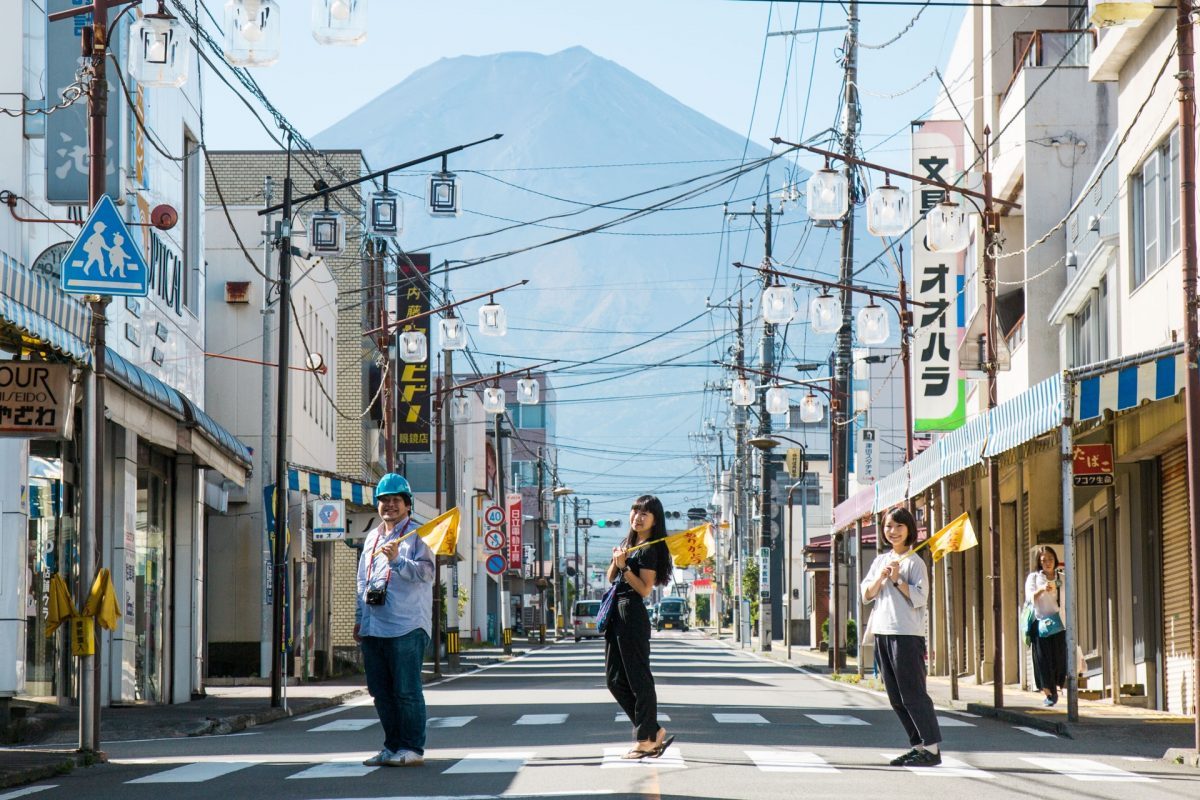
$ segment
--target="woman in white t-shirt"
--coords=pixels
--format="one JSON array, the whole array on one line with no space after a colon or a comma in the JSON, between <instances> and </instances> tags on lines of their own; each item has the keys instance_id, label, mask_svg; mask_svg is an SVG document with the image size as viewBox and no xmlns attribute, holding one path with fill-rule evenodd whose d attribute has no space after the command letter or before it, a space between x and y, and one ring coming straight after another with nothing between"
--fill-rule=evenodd
<instances>
[{"instance_id":1,"label":"woman in white t-shirt","mask_svg":"<svg viewBox=\"0 0 1200 800\"><path fill-rule=\"evenodd\" d=\"M1036 629L1029 632L1033 658L1035 685L1045 696L1044 705L1048 707L1055 705L1058 698L1058 689L1066 685L1067 671L1066 638L1058 601L1059 594L1058 571L1060 563L1054 547L1042 546L1035 551L1032 564L1033 570L1027 577L1025 585L1025 600L1033 606Z\"/></svg>"}]
</instances>

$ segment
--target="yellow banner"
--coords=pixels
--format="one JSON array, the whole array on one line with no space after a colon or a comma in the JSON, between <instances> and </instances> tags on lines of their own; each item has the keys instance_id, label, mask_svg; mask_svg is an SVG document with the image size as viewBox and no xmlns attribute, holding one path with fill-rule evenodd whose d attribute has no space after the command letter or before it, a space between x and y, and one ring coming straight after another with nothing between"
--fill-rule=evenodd
<instances>
[{"instance_id":1,"label":"yellow banner","mask_svg":"<svg viewBox=\"0 0 1200 800\"><path fill-rule=\"evenodd\" d=\"M953 552L962 552L978 545L978 541L967 513L964 513L933 535L928 541L934 561L939 561L947 554Z\"/></svg>"},{"instance_id":2,"label":"yellow banner","mask_svg":"<svg viewBox=\"0 0 1200 800\"><path fill-rule=\"evenodd\" d=\"M448 511L419 527L415 532L433 551L436 556L452 556L456 554L457 539L459 534L460 514L457 507Z\"/></svg>"}]
</instances>

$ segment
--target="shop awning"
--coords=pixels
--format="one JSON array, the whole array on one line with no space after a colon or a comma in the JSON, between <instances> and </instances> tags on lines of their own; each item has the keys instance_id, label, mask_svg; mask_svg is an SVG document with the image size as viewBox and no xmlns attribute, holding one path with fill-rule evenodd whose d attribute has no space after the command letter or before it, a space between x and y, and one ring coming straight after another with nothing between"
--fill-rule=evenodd
<instances>
[{"instance_id":1,"label":"shop awning","mask_svg":"<svg viewBox=\"0 0 1200 800\"><path fill-rule=\"evenodd\" d=\"M908 470L906 465L901 465L901 467L875 483L875 496L873 512L881 512L901 503L907 498L909 485L908 476Z\"/></svg>"},{"instance_id":2,"label":"shop awning","mask_svg":"<svg viewBox=\"0 0 1200 800\"><path fill-rule=\"evenodd\" d=\"M1173 397L1184 388L1186 367L1182 343L1177 343L1154 351L1074 370L1069 373L1075 382L1074 397L1076 421L1084 421L1099 417L1106 411L1121 411L1136 407L1143 402L1161 400Z\"/></svg>"},{"instance_id":3,"label":"shop awning","mask_svg":"<svg viewBox=\"0 0 1200 800\"><path fill-rule=\"evenodd\" d=\"M875 506L875 487L871 486L860 490L849 497L833 509L832 520L832 527L834 531L840 531L854 524L856 520L871 514Z\"/></svg>"},{"instance_id":4,"label":"shop awning","mask_svg":"<svg viewBox=\"0 0 1200 800\"><path fill-rule=\"evenodd\" d=\"M1063 375L1055 374L1017 396L998 405L988 416L990 429L984 456L998 455L1060 426L1063 419Z\"/></svg>"},{"instance_id":5,"label":"shop awning","mask_svg":"<svg viewBox=\"0 0 1200 800\"><path fill-rule=\"evenodd\" d=\"M87 305L62 292L51 283L32 273L6 254L0 251L0 320L14 326L26 334L43 342L61 354L80 363L89 363L90 353L87 345L91 324L91 312Z\"/></svg>"},{"instance_id":6,"label":"shop awning","mask_svg":"<svg viewBox=\"0 0 1200 800\"><path fill-rule=\"evenodd\" d=\"M309 467L291 466L288 470L288 486L291 491L306 491L316 496L332 499L341 499L353 504L373 508L375 504L373 487L352 480L329 472L318 471Z\"/></svg>"}]
</instances>

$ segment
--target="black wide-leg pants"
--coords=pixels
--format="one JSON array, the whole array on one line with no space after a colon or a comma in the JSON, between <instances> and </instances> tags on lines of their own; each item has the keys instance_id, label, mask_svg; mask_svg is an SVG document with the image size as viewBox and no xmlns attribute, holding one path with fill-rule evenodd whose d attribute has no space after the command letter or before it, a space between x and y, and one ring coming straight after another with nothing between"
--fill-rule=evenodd
<instances>
[{"instance_id":1,"label":"black wide-leg pants","mask_svg":"<svg viewBox=\"0 0 1200 800\"><path fill-rule=\"evenodd\" d=\"M927 746L940 743L942 738L933 703L927 692L925 666L925 637L910 635L875 635L875 649L879 667L891 705L901 722L912 746L922 745Z\"/></svg>"},{"instance_id":2,"label":"black wide-leg pants","mask_svg":"<svg viewBox=\"0 0 1200 800\"><path fill-rule=\"evenodd\" d=\"M635 727L635 738L640 742L656 739L658 731L656 690L650 667L650 624L648 615L639 597L633 596L616 599L605 635L605 658L607 687Z\"/></svg>"}]
</instances>

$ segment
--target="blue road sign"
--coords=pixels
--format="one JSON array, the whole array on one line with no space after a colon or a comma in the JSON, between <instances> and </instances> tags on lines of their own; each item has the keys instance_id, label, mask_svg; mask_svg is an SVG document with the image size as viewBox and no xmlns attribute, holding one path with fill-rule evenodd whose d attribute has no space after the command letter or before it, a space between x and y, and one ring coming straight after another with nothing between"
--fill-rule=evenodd
<instances>
[{"instance_id":1,"label":"blue road sign","mask_svg":"<svg viewBox=\"0 0 1200 800\"><path fill-rule=\"evenodd\" d=\"M63 291L70 293L130 296L147 296L149 278L147 265L111 199L105 194L97 204L61 264L61 283Z\"/></svg>"}]
</instances>

